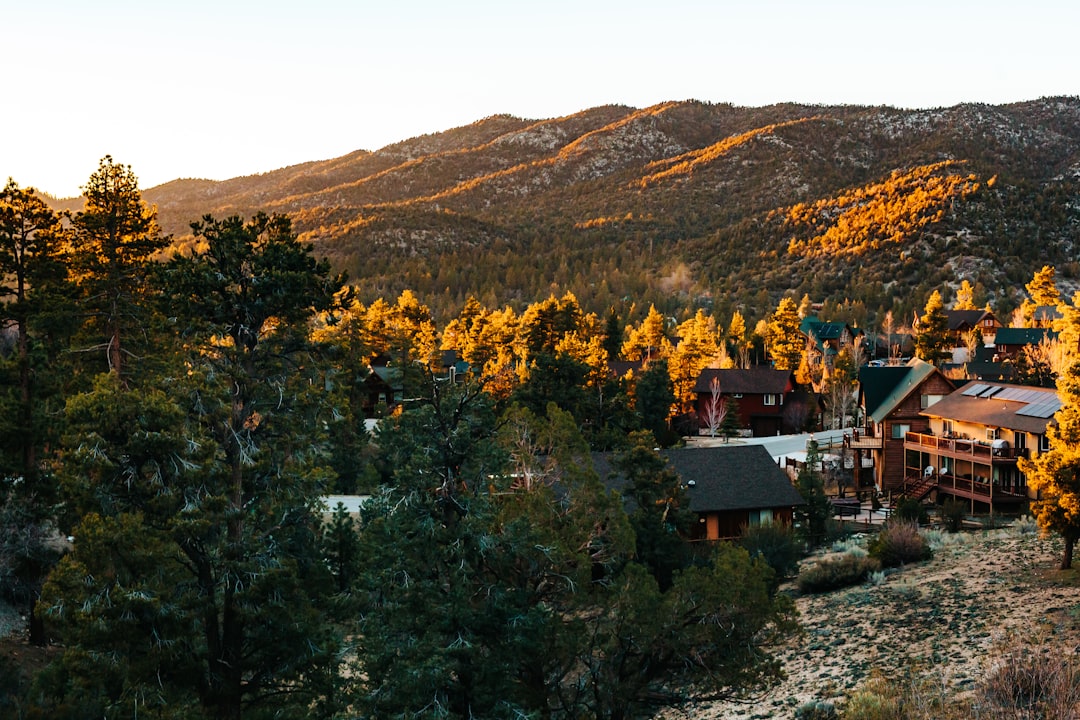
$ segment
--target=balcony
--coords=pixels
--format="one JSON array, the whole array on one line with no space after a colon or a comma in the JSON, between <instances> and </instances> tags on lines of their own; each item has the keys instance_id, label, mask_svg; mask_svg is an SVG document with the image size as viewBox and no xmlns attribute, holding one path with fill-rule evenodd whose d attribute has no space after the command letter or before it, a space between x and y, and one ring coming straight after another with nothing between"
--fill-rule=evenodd
<instances>
[{"instance_id":1,"label":"balcony","mask_svg":"<svg viewBox=\"0 0 1080 720\"><path fill-rule=\"evenodd\" d=\"M844 446L854 449L879 449L883 447L882 437L875 437L871 431L867 428L852 428L845 431L844 438Z\"/></svg>"},{"instance_id":2,"label":"balcony","mask_svg":"<svg viewBox=\"0 0 1080 720\"><path fill-rule=\"evenodd\" d=\"M905 483L905 495L910 487L924 490L923 497L929 494L929 490L937 490L939 495L944 494L986 502L1005 504L1018 504L1028 499L1024 487L1020 484L1005 487L978 479L974 480L949 474L937 474L930 476L922 476L912 473L914 469L908 468L909 476Z\"/></svg>"},{"instance_id":3,"label":"balcony","mask_svg":"<svg viewBox=\"0 0 1080 720\"><path fill-rule=\"evenodd\" d=\"M932 453L939 456L965 460L977 461L987 464L1014 464L1018 458L1028 458L1028 449L1005 446L996 447L988 443L967 438L951 437L910 432L905 434L905 449Z\"/></svg>"}]
</instances>

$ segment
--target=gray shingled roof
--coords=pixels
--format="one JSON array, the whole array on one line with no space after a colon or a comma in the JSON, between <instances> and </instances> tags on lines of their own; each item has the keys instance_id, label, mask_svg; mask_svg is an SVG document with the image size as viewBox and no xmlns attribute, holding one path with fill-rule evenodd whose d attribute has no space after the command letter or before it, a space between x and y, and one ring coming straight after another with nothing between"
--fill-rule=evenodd
<instances>
[{"instance_id":1,"label":"gray shingled roof","mask_svg":"<svg viewBox=\"0 0 1080 720\"><path fill-rule=\"evenodd\" d=\"M694 390L695 393L707 393L711 391L710 384L713 377L718 377L721 394L783 394L787 388L792 375L789 371L772 369L762 366L753 366L746 369L704 369L697 379Z\"/></svg>"},{"instance_id":2,"label":"gray shingled roof","mask_svg":"<svg viewBox=\"0 0 1080 720\"><path fill-rule=\"evenodd\" d=\"M667 450L660 452L686 485L691 511L699 513L733 510L789 507L805 504L785 472L783 472L762 445L734 445L729 447L689 448ZM609 454L595 453L593 457L594 465L606 487L622 492L625 486L625 479L615 474Z\"/></svg>"}]
</instances>

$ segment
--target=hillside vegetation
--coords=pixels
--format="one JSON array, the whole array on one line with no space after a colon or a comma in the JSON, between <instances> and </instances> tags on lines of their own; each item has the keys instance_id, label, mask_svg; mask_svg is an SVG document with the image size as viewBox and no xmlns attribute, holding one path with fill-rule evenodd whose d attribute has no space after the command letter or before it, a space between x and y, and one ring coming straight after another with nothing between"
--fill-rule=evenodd
<instances>
[{"instance_id":1,"label":"hillside vegetation","mask_svg":"<svg viewBox=\"0 0 1080 720\"><path fill-rule=\"evenodd\" d=\"M565 117L538 121L502 116L381 148L226 181L179 180L145 191L145 199L158 205L162 226L182 241L190 221L208 213L249 215L258 210L290 213L303 238L349 275L365 298L392 297L410 287L444 319L461 307L469 293L491 304L532 302L554 292L573 291L587 309L599 312L630 297L641 308L652 302L673 314L711 305L722 313L740 306L749 317L762 315L784 294L863 304L870 317L890 307L909 316L933 288L956 287L963 278L982 285L999 310L1016 306L1015 288L1043 264L1055 264L1067 289L1080 277L1076 254L1080 225L1080 98L1048 98L1009 106L966 105L928 110L785 105L746 108L689 101L665 103L644 109L605 105Z\"/></svg>"}]
</instances>

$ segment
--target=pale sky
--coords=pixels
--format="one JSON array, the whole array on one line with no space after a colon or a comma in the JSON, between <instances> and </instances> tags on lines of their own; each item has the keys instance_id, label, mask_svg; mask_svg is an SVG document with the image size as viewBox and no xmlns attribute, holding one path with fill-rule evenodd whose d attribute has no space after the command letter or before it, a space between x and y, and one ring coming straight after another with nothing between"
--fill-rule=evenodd
<instances>
[{"instance_id":1,"label":"pale sky","mask_svg":"<svg viewBox=\"0 0 1080 720\"><path fill-rule=\"evenodd\" d=\"M642 107L669 100L693 99L757 106L787 101L927 108L972 101L996 104L1080 93L1080 3L1073 0L909 0L903 3L868 0L651 0L550 0L529 4L503 0L290 0L94 0L0 0L0 51L5 61L0 96L0 176L60 196L75 196L106 153L132 167L144 189L181 177L224 179L337 156L463 125L499 112L529 118L557 117L609 102Z\"/></svg>"}]
</instances>

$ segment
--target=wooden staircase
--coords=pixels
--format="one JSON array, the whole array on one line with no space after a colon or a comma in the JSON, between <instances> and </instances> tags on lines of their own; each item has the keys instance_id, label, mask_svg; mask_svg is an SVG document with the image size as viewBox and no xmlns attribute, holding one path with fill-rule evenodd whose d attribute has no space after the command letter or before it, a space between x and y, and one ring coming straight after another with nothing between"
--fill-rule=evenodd
<instances>
[{"instance_id":1,"label":"wooden staircase","mask_svg":"<svg viewBox=\"0 0 1080 720\"><path fill-rule=\"evenodd\" d=\"M897 497L913 499L921 502L936 488L938 483L936 476L921 476L917 478L905 480L904 484Z\"/></svg>"}]
</instances>

